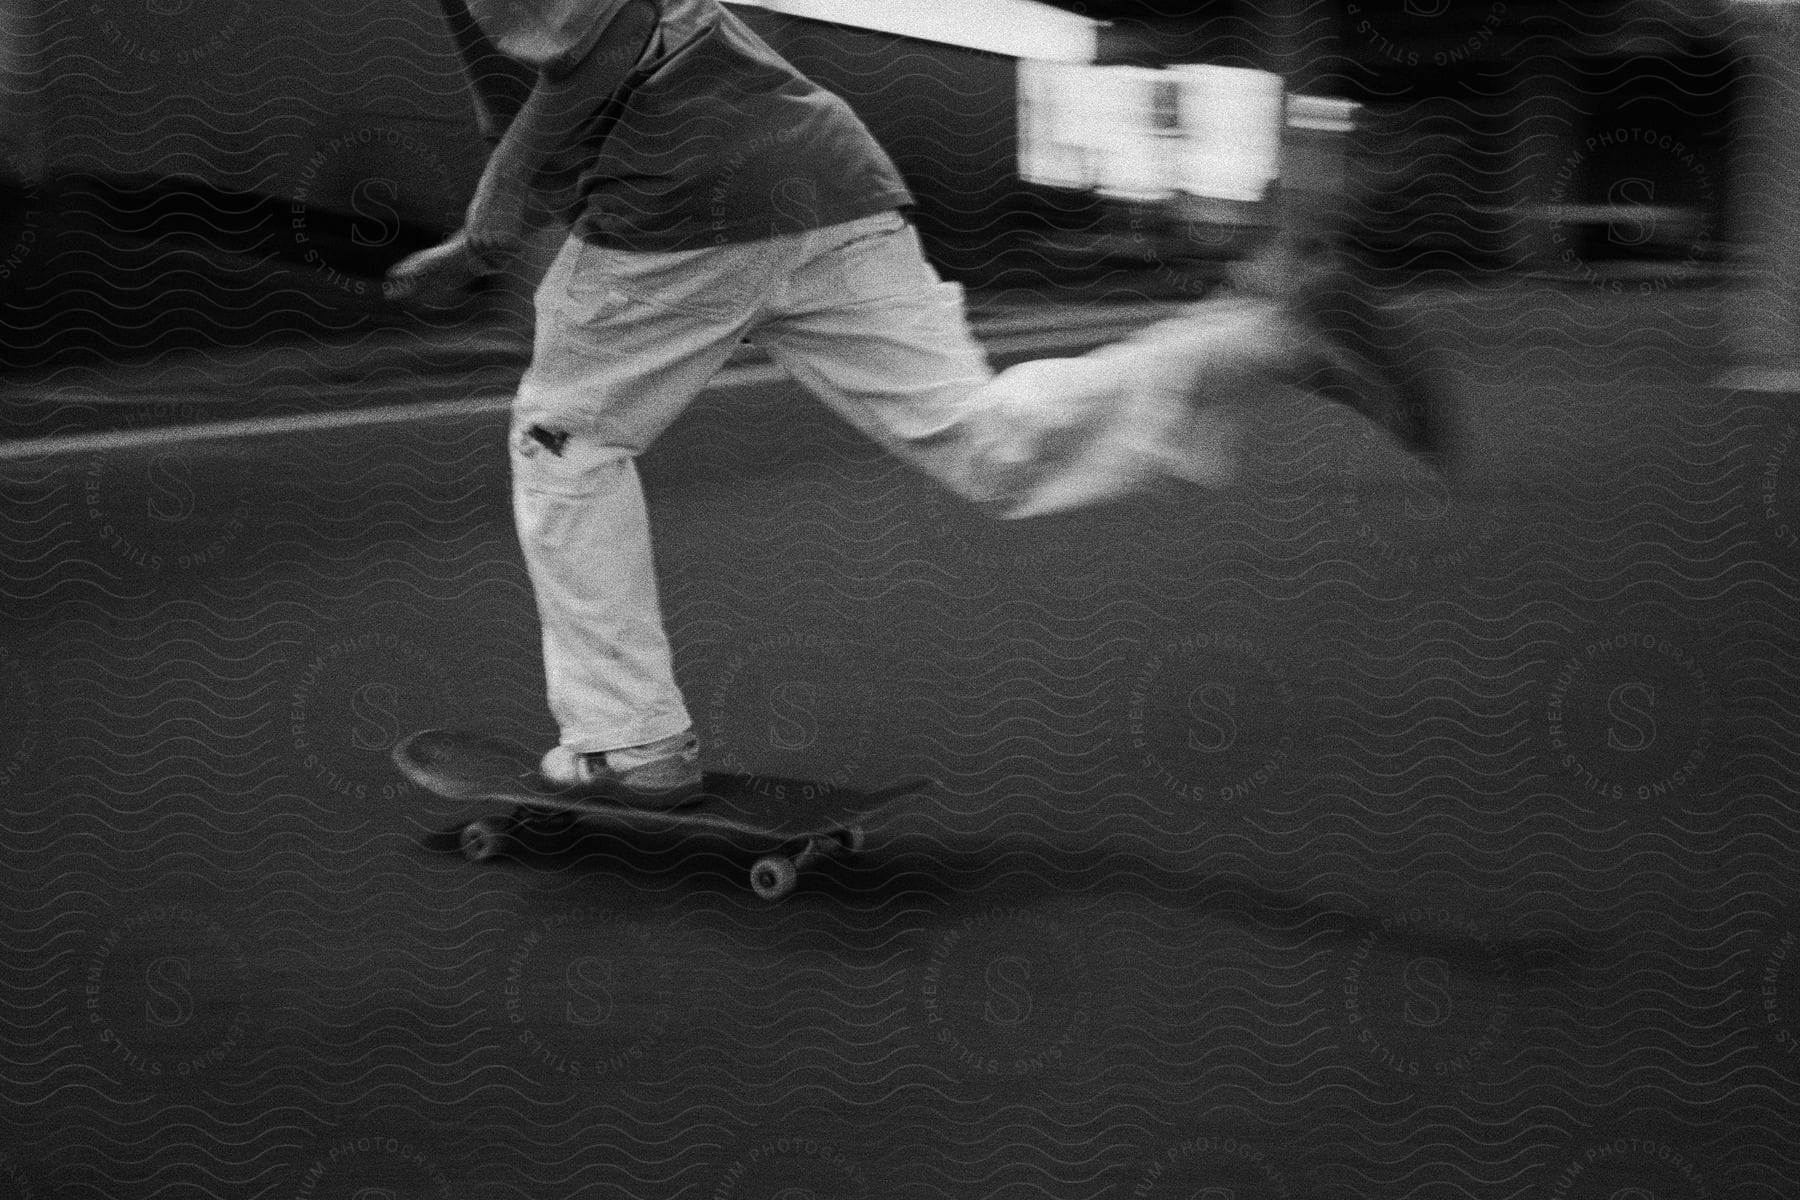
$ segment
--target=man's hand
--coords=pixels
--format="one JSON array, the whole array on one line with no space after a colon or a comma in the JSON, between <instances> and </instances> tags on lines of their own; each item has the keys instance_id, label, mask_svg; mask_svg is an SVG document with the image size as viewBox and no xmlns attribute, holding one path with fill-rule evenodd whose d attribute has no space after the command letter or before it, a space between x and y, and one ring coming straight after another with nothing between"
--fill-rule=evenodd
<instances>
[{"instance_id":1,"label":"man's hand","mask_svg":"<svg viewBox=\"0 0 1800 1200\"><path fill-rule=\"evenodd\" d=\"M390 268L383 285L384 296L389 300L449 303L477 279L497 272L501 268L496 258L474 249L466 233L460 232L449 240L437 246L412 254Z\"/></svg>"}]
</instances>

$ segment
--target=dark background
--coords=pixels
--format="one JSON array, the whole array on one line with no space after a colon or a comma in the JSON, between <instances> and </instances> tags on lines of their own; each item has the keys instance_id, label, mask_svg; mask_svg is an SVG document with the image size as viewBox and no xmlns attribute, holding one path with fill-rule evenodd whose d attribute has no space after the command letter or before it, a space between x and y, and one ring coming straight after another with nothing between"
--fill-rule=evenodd
<instances>
[{"instance_id":1,"label":"dark background","mask_svg":"<svg viewBox=\"0 0 1800 1200\"><path fill-rule=\"evenodd\" d=\"M403 327L418 320L383 303L376 282L389 263L454 229L484 157L454 51L430 0L314 0L271 8L229 0L178 0L161 16L135 0L116 7L40 0L25 6L26 79L7 154L30 169L4 220L36 233L30 253L6 277L3 363L35 368L105 356L152 356L175 345L250 345L271 336L350 337L370 322ZM1354 149L1355 189L1371 254L1407 276L1560 270L1551 206L1620 202L1609 192L1620 177L1651 181L1659 204L1680 203L1711 233L1703 257L1710 264L1728 241L1729 131L1739 82L1729 20L1675 19L1659 4L1458 5L1390 0L1353 6L1315 1L1282 5L1099 6L1102 64L1204 62L1282 70L1297 89L1359 100L1371 113ZM918 221L934 258L949 275L977 286L1085 286L1128 297L1170 293L1167 263L1203 284L1243 241L1195 236L1178 212L1022 184L1017 177L1016 73L1011 59L746 9L745 17L798 65L850 99L898 161L921 199ZM1559 187L1557 173L1587 137L1622 125L1676 138L1694 149L1709 187L1667 156L1599 158ZM1604 227L1585 217L1571 228L1589 262L1614 254ZM1671 245L1632 243L1632 255L1688 253L1691 236Z\"/></svg>"},{"instance_id":2,"label":"dark background","mask_svg":"<svg viewBox=\"0 0 1800 1200\"><path fill-rule=\"evenodd\" d=\"M479 868L446 851L442 830L482 808L428 800L392 771L387 749L412 728L464 724L548 745L534 606L513 539L503 438L526 333L515 295L424 314L384 306L373 289L383 264L452 224L480 159L466 94L431 4L45 3L6 151L21 181L2 226L6 436L0 455L0 1197L1081 1197L1786 1200L1799 1173L1800 959L1796 416L1792 394L1738 386L1744 316L1745 90L1780 80L1745 57L1735 8L1689 18L1671 4L1513 5L1488 39L1475 6L1365 4L1373 38L1336 5L1119 11L1107 61L1259 64L1367 106L1344 206L1410 352L1438 362L1457 405L1458 473L1435 477L1347 411L1275 384L1251 399L1245 475L1216 492L1166 487L1104 509L1028 522L988 522L869 445L755 356L742 356L643 459L676 666L712 762L874 784L925 773L939 785L874 821L863 857L812 874L779 906L748 893L745 857L706 839L577 837ZM920 187L923 225L996 364L1082 352L1154 322L1212 285L1227 254L1182 215L1016 184L1010 63L761 14L758 26L853 97Z\"/></svg>"}]
</instances>

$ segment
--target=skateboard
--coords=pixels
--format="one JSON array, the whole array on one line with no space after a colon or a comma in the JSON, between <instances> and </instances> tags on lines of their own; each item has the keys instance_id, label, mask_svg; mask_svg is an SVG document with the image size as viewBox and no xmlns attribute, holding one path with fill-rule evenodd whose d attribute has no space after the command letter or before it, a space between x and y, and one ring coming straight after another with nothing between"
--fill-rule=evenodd
<instances>
[{"instance_id":1,"label":"skateboard","mask_svg":"<svg viewBox=\"0 0 1800 1200\"><path fill-rule=\"evenodd\" d=\"M563 834L577 825L628 833L705 832L757 856L749 871L749 886L762 900L779 900L794 889L800 870L827 859L857 854L866 843L862 821L903 796L920 793L931 781L917 778L870 792L795 779L706 772L699 798L692 804L665 810L629 807L603 789L573 791L547 781L538 773L539 754L513 742L473 732L430 729L403 738L391 751L395 764L404 776L440 797L512 806L510 814L478 816L452 829L462 853L472 863L501 857L522 833Z\"/></svg>"}]
</instances>

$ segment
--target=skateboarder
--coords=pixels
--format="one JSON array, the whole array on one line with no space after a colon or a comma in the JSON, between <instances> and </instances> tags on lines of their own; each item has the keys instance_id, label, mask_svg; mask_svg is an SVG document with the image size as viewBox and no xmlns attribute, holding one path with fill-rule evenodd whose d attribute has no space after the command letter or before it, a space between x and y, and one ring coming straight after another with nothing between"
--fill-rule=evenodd
<instances>
[{"instance_id":1,"label":"skateboarder","mask_svg":"<svg viewBox=\"0 0 1800 1200\"><path fill-rule=\"evenodd\" d=\"M533 195L557 197L572 231L538 289L534 354L515 401L510 443L515 522L539 608L550 707L562 734L541 765L546 777L571 786L605 783L649 807L685 803L700 785L699 747L674 677L659 605L646 512L634 460L702 390L742 338L752 339L805 387L864 433L955 492L1003 517L1033 516L1121 496L1162 475L1220 486L1235 468L1233 399L1282 379L1309 385L1385 424L1413 452L1439 450L1436 407L1380 359L1378 315L1328 253L1299 254L1292 243L1262 261L1263 286L1210 302L1085 357L1020 364L995 377L966 324L960 287L937 278L903 212L913 199L893 164L845 102L806 79L715 0L441 0L474 83L485 130L499 136L461 230L446 243L410 257L390 272L390 292L403 298L454 289L498 268L517 249Z\"/></svg>"}]
</instances>

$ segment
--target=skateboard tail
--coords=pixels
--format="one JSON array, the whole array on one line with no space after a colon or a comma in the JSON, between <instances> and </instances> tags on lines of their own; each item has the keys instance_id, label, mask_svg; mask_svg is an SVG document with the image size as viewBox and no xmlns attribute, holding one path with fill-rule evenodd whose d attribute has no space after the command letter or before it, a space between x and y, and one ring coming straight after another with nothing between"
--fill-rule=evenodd
<instances>
[{"instance_id":1,"label":"skateboard tail","mask_svg":"<svg viewBox=\"0 0 1800 1200\"><path fill-rule=\"evenodd\" d=\"M400 740L392 752L393 761L402 774L434 792L449 799L472 800L503 793L540 791L542 786L534 782L534 772L521 766L518 747L499 739L470 736L433 736L440 731L430 731Z\"/></svg>"}]
</instances>

